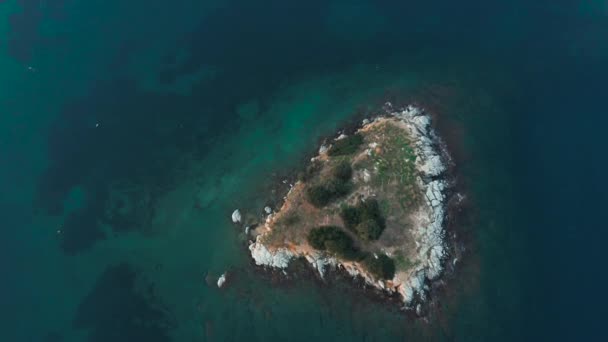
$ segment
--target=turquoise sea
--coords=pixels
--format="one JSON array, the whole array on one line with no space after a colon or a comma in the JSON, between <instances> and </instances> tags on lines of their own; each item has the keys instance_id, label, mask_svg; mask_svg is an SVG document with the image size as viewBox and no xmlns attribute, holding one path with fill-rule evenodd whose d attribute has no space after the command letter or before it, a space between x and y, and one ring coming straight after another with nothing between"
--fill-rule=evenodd
<instances>
[{"instance_id":1,"label":"turquoise sea","mask_svg":"<svg viewBox=\"0 0 608 342\"><path fill-rule=\"evenodd\" d=\"M303 1L191 0L157 1L0 0L0 341L74 342L79 341L440 341L605 340L606 287L605 257L607 188L604 180L608 163L604 130L608 124L605 101L608 78L608 1L465 1L315 0ZM356 118L377 113L385 101L419 103L436 116L436 123L449 144L469 206L459 229L468 249L440 297L441 309L426 319L414 319L342 282L324 284L304 276L280 283L255 270L245 247L245 235L230 223L231 210L261 211L275 186L305 162L322 138ZM230 270L230 286L221 290L205 281Z\"/></svg>"}]
</instances>

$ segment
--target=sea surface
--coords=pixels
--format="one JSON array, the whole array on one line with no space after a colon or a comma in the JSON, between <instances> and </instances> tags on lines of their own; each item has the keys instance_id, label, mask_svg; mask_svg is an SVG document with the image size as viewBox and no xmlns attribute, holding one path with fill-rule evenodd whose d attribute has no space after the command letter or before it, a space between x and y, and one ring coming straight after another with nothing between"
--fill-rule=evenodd
<instances>
[{"instance_id":1,"label":"sea surface","mask_svg":"<svg viewBox=\"0 0 608 342\"><path fill-rule=\"evenodd\" d=\"M0 340L9 342L142 341L529 341L605 340L606 300L607 177L608 11L607 1L467 1L311 0L307 1L0 0ZM377 114L385 101L418 103L431 112L453 155L459 180L467 197L467 217L458 229L468 249L438 299L441 309L425 319L415 319L345 283L326 284L304 277L278 284L251 266L244 233L229 221L233 209L259 214L280 181L302 166L321 140L355 118ZM231 275L225 290L208 283L228 269Z\"/></svg>"}]
</instances>

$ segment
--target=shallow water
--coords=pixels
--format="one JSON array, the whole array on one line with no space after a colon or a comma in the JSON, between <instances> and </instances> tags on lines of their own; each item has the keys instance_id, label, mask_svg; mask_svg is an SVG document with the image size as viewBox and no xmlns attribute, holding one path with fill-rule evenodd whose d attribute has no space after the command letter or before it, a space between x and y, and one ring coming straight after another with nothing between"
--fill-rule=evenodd
<instances>
[{"instance_id":1,"label":"shallow water","mask_svg":"<svg viewBox=\"0 0 608 342\"><path fill-rule=\"evenodd\" d=\"M597 214L607 201L602 171L608 164L600 131L606 122L602 109L604 83L608 76L606 44L608 6L599 0L573 4L543 1L494 4L478 1L407 3L387 1L309 1L296 5L273 0L260 7L245 1L131 1L9 0L0 2L0 109L0 155L3 269L1 334L6 341L158 341L293 340L468 340L597 339L601 332L604 275L597 271L602 259L603 221ZM260 212L277 184L305 161L320 140L354 118L375 113L385 101L415 101L431 111L449 144L471 206L458 231L467 241L468 251L440 297L441 309L426 321L410 318L340 282L328 287L303 277L280 286L254 270L244 247L244 235L229 222L234 207L253 214ZM234 277L225 291L206 284L205 276L216 277L228 269Z\"/></svg>"}]
</instances>

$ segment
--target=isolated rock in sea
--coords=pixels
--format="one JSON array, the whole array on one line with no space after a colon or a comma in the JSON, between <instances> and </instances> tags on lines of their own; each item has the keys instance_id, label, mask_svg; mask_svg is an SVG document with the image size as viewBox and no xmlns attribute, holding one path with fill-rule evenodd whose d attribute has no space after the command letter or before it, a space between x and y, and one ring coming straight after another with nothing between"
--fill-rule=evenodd
<instances>
[{"instance_id":1,"label":"isolated rock in sea","mask_svg":"<svg viewBox=\"0 0 608 342\"><path fill-rule=\"evenodd\" d=\"M313 250L302 240L289 240L280 235L271 242L264 238L274 233L283 234L281 230L275 230L293 205L299 203L299 196L305 188L302 183L296 183L296 190L290 199L284 198L287 204L275 211L264 209L268 215L265 221L265 228L249 247L256 264L283 269L287 268L290 261L296 257L304 257L313 268L319 272L320 277L324 278L328 269L340 267L354 277L360 276L366 283L390 294L399 293L405 306L414 310L419 314L424 311L420 304L413 306L417 299L424 301L429 291L428 283L441 275L446 260L449 256L444 227L450 183L446 178L447 162L449 158L431 124L431 117L420 108L409 106L401 110L394 110L388 105L390 117L378 117L373 120L364 120L364 128L357 131L367 137L373 137L371 130L386 127L381 125L389 124L402 130L410 138L413 158L408 160L414 168L412 182L423 200L419 202L406 213L407 222L412 222L408 229L415 248L406 250L407 256L413 266L409 268L399 269L391 279L378 279L367 270L361 263L341 259L329 253ZM353 180L366 197L376 197L378 170L373 166L353 171ZM372 139L367 138L367 145L363 145L358 151L362 161L384 153L387 141L378 136ZM313 161L322 163L331 156L323 155L328 147L322 146ZM378 251L392 257L395 250L400 251L401 245L395 246L389 244L387 249ZM335 140L346 139L347 135L341 134Z\"/></svg>"},{"instance_id":2,"label":"isolated rock in sea","mask_svg":"<svg viewBox=\"0 0 608 342\"><path fill-rule=\"evenodd\" d=\"M226 273L223 273L219 278L217 282L217 284L218 288L222 288L226 281Z\"/></svg>"},{"instance_id":3,"label":"isolated rock in sea","mask_svg":"<svg viewBox=\"0 0 608 342\"><path fill-rule=\"evenodd\" d=\"M241 221L241 214L239 209L236 209L232 214L232 221L235 223L240 223Z\"/></svg>"}]
</instances>

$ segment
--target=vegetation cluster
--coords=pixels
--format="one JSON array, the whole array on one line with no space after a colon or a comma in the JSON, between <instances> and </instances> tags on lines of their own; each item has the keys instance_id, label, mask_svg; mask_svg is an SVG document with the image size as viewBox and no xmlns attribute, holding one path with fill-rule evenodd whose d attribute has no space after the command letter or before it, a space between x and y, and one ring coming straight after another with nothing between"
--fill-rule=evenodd
<instances>
[{"instance_id":1,"label":"vegetation cluster","mask_svg":"<svg viewBox=\"0 0 608 342\"><path fill-rule=\"evenodd\" d=\"M340 208L340 215L345 227L356 236L358 241L353 240L350 234L342 228L337 226L321 226L311 229L307 236L308 243L317 250L325 251L342 259L359 262L373 276L378 279L393 279L395 271L395 262L385 254L378 254L363 251L358 247L358 243L366 243L378 239L384 231L386 224L377 200L373 199L367 199L354 206L345 205ZM322 177L316 177L321 169L320 164L313 162L299 178L306 182L316 178L321 178L309 185L306 190L306 196L309 203L318 208L322 208L334 201L347 195L352 189L353 185L351 181L353 171L349 160L342 160L332 167L327 174L322 174ZM336 141L328 151L328 155L337 159L346 159L342 157L355 153L363 142L363 137L359 134L356 134Z\"/></svg>"},{"instance_id":2,"label":"vegetation cluster","mask_svg":"<svg viewBox=\"0 0 608 342\"><path fill-rule=\"evenodd\" d=\"M330 177L309 186L307 190L307 197L309 202L318 208L324 207L333 201L348 194L352 187L351 181L352 173L352 168L348 162L345 161L340 163L332 169Z\"/></svg>"},{"instance_id":3,"label":"vegetation cluster","mask_svg":"<svg viewBox=\"0 0 608 342\"><path fill-rule=\"evenodd\" d=\"M382 233L386 225L377 200L373 199L368 199L355 206L342 206L340 214L345 226L363 240L368 241L377 240Z\"/></svg>"},{"instance_id":4,"label":"vegetation cluster","mask_svg":"<svg viewBox=\"0 0 608 342\"><path fill-rule=\"evenodd\" d=\"M378 279L393 279L395 271L395 263L391 258L384 254L376 254L363 252L356 247L352 238L338 226L321 226L311 230L307 238L310 245L314 248L318 250L326 251L343 259L347 260L360 262L372 275Z\"/></svg>"}]
</instances>

